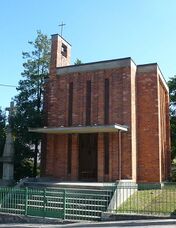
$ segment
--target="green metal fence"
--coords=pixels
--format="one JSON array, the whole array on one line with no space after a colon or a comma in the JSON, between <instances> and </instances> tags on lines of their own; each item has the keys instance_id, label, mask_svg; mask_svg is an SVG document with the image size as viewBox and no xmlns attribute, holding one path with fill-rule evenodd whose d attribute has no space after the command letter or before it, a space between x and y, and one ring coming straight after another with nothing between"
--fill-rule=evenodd
<instances>
[{"instance_id":1,"label":"green metal fence","mask_svg":"<svg viewBox=\"0 0 176 228\"><path fill-rule=\"evenodd\" d=\"M122 214L140 214L147 215L145 214L154 215L176 215L176 183L165 183L164 185L158 184L146 184L130 185L132 184L124 185L118 185L114 195L114 207L108 208L109 211Z\"/></svg>"},{"instance_id":2,"label":"green metal fence","mask_svg":"<svg viewBox=\"0 0 176 228\"><path fill-rule=\"evenodd\" d=\"M60 188L47 188L43 189L29 188L0 188L0 212L34 216L55 218L73 220L100 220L102 212L107 212L105 211L114 212L120 214L129 214L170 215L176 215L176 184L172 183L168 183L163 186L159 184L147 184L117 183L116 185L107 187L100 189L74 189L68 188L64 189Z\"/></svg>"},{"instance_id":3,"label":"green metal fence","mask_svg":"<svg viewBox=\"0 0 176 228\"><path fill-rule=\"evenodd\" d=\"M106 211L113 194L114 189L94 190L90 189L53 189L49 188L44 189L18 188L20 189L12 188L0 188L0 212L27 215L35 216L56 218L74 220L95 220L100 219L102 211Z\"/></svg>"}]
</instances>

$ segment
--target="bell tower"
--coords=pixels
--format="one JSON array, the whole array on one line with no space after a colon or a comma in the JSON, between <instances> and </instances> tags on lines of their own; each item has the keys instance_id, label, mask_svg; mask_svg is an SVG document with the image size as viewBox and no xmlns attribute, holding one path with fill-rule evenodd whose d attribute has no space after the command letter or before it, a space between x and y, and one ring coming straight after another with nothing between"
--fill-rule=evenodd
<instances>
[{"instance_id":1,"label":"bell tower","mask_svg":"<svg viewBox=\"0 0 176 228\"><path fill-rule=\"evenodd\" d=\"M63 37L58 34L55 34L51 36L51 53L50 70L50 76L52 76L56 75L56 68L70 65L71 53L71 46Z\"/></svg>"}]
</instances>

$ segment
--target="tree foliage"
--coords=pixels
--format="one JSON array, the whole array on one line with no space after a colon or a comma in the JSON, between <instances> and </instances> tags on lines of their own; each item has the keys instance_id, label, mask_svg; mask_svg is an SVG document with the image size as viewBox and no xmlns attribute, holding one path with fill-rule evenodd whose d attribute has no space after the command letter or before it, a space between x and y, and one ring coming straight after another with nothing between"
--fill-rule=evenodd
<instances>
[{"instance_id":1,"label":"tree foliage","mask_svg":"<svg viewBox=\"0 0 176 228\"><path fill-rule=\"evenodd\" d=\"M33 172L33 176L37 176L37 166L38 154L40 146L41 135L34 133L27 132L29 127L43 127L43 88L45 79L48 77L48 73L50 56L50 39L39 31L37 31L37 36L35 40L27 42L31 45L31 51L22 53L23 58L25 62L23 64L24 72L23 70L22 75L23 79L19 81L19 84L17 88L18 94L15 98L16 106L16 113L13 119L13 128L15 136L15 147L16 155L15 161L16 179L21 178L20 174L29 173L29 175L32 175L31 164L31 159L34 158ZM28 168L28 171L23 169ZM21 173L22 170L25 171Z\"/></svg>"},{"instance_id":2,"label":"tree foliage","mask_svg":"<svg viewBox=\"0 0 176 228\"><path fill-rule=\"evenodd\" d=\"M170 97L170 116L171 132L171 143L172 155L172 159L175 159L176 157L176 74L174 77L170 78L170 80L168 82Z\"/></svg>"},{"instance_id":3,"label":"tree foliage","mask_svg":"<svg viewBox=\"0 0 176 228\"><path fill-rule=\"evenodd\" d=\"M3 154L3 152L5 141L6 136L5 131L5 114L0 108L0 158ZM0 179L2 176L2 163L0 163Z\"/></svg>"},{"instance_id":4,"label":"tree foliage","mask_svg":"<svg viewBox=\"0 0 176 228\"><path fill-rule=\"evenodd\" d=\"M74 63L74 65L79 65L83 64L81 60L77 58Z\"/></svg>"},{"instance_id":5,"label":"tree foliage","mask_svg":"<svg viewBox=\"0 0 176 228\"><path fill-rule=\"evenodd\" d=\"M5 136L6 138L5 131L5 113L3 113L3 112L0 108L0 156L2 156L3 152L3 150L5 142Z\"/></svg>"}]
</instances>

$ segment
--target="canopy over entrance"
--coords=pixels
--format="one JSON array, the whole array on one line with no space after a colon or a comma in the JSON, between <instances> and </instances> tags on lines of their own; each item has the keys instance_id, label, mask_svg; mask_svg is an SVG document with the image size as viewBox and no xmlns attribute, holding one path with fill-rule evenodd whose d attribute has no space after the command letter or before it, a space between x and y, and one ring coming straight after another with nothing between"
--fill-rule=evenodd
<instances>
[{"instance_id":1,"label":"canopy over entrance","mask_svg":"<svg viewBox=\"0 0 176 228\"><path fill-rule=\"evenodd\" d=\"M128 129L128 127L124 125L116 124L112 125L104 125L96 126L98 125L90 126L86 126L68 127L53 127L35 128L29 128L29 132L43 133L50 134L73 134L90 133L99 133L123 131L126 132Z\"/></svg>"}]
</instances>

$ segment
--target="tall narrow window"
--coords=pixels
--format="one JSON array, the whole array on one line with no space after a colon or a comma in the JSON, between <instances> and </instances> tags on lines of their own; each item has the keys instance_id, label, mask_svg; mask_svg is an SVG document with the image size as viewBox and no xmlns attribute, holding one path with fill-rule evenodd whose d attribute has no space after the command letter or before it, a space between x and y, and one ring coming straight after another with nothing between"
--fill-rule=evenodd
<instances>
[{"instance_id":1,"label":"tall narrow window","mask_svg":"<svg viewBox=\"0 0 176 228\"><path fill-rule=\"evenodd\" d=\"M104 90L104 122L105 124L109 124L109 79L105 79Z\"/></svg>"},{"instance_id":2,"label":"tall narrow window","mask_svg":"<svg viewBox=\"0 0 176 228\"><path fill-rule=\"evenodd\" d=\"M72 124L72 118L73 104L73 82L69 83L69 88L68 103L68 126L71 126Z\"/></svg>"},{"instance_id":3,"label":"tall narrow window","mask_svg":"<svg viewBox=\"0 0 176 228\"><path fill-rule=\"evenodd\" d=\"M104 133L104 174L109 174L109 134L108 133Z\"/></svg>"},{"instance_id":4,"label":"tall narrow window","mask_svg":"<svg viewBox=\"0 0 176 228\"><path fill-rule=\"evenodd\" d=\"M69 134L68 137L67 154L67 173L70 174L71 174L71 167L72 153L72 135Z\"/></svg>"},{"instance_id":5,"label":"tall narrow window","mask_svg":"<svg viewBox=\"0 0 176 228\"><path fill-rule=\"evenodd\" d=\"M89 79L86 84L86 125L90 125L91 121L91 82Z\"/></svg>"}]
</instances>

